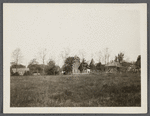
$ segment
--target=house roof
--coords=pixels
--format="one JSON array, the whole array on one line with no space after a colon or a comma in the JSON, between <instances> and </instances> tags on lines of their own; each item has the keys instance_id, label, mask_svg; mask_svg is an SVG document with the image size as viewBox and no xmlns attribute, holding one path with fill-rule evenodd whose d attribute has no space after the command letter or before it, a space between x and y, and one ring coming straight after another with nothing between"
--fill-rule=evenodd
<instances>
[{"instance_id":1,"label":"house roof","mask_svg":"<svg viewBox=\"0 0 150 116\"><path fill-rule=\"evenodd\" d=\"M118 62L111 62L113 63L109 63L104 66L113 67L122 67L120 63Z\"/></svg>"},{"instance_id":2,"label":"house roof","mask_svg":"<svg viewBox=\"0 0 150 116\"><path fill-rule=\"evenodd\" d=\"M29 68L17 68L17 72L18 71L29 71ZM15 72L16 68L12 68L13 72L14 70Z\"/></svg>"},{"instance_id":3,"label":"house roof","mask_svg":"<svg viewBox=\"0 0 150 116\"><path fill-rule=\"evenodd\" d=\"M136 65L130 65L131 68L136 68Z\"/></svg>"}]
</instances>

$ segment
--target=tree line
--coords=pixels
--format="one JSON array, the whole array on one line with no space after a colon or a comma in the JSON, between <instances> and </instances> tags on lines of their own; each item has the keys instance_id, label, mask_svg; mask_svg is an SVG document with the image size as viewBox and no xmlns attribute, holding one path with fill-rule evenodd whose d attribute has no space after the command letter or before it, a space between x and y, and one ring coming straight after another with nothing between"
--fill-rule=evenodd
<instances>
[{"instance_id":1,"label":"tree line","mask_svg":"<svg viewBox=\"0 0 150 116\"><path fill-rule=\"evenodd\" d=\"M39 59L42 61L42 64L38 64L40 63L35 58L30 61L27 67L30 71L25 73L25 75L31 75L34 73L39 73L45 75L55 75L60 74L61 71L64 71L66 75L67 74L71 73L73 68L73 64L75 63L75 57L73 57L69 56L69 49L68 49L61 53L61 57L62 57L64 63L62 67L60 67L57 65L56 65L55 61L50 58L49 59L47 63L46 64L46 60L47 50L46 49L42 49L38 54ZM92 71L98 70L99 71L105 71L105 65L101 63L102 59L102 54L101 52L97 53L98 57L98 63L95 63L93 57L90 62L90 63L87 62L85 58L85 56L83 52L79 52L81 53L81 60L78 55L77 57L78 57L79 64L80 64L78 69L79 69L81 73L85 70L89 68ZM120 52L119 54L114 57L114 60L109 61L110 55L108 48L107 47L104 51L105 54L103 56L105 63L106 64L112 62L119 62L122 66L126 67L132 64L133 64L138 68L142 67L141 66L141 57L140 55L138 56L136 61L132 63L129 62L124 60L124 53ZM21 62L23 57L21 51L21 49L17 48L17 49L13 51L12 56L13 61L10 68L11 73L13 76L13 73L12 68L16 68L16 73L19 67L20 68L25 68L25 66L21 65Z\"/></svg>"}]
</instances>

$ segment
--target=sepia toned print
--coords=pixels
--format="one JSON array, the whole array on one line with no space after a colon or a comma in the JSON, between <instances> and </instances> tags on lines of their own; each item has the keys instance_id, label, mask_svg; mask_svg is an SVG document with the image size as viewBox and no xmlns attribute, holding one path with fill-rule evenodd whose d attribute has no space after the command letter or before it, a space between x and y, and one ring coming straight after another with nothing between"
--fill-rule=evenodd
<instances>
[{"instance_id":1,"label":"sepia toned print","mask_svg":"<svg viewBox=\"0 0 150 116\"><path fill-rule=\"evenodd\" d=\"M141 86L140 79L141 81L140 70L140 65L141 61L140 54L136 61L132 63L126 61L122 61L125 56L121 53L114 59L118 61L112 61L105 64L101 64L101 62L96 63L95 64L93 58L89 64L84 59L80 61L79 57L75 56L76 57L66 57L64 64L61 68L55 64L55 60L51 60L46 64L40 64L36 62L31 61L27 68L20 64L18 65L16 61L10 68L11 72L11 99L10 106L13 107L93 107L116 106L141 106ZM14 68L16 69L14 73ZM28 68L30 70L25 70ZM24 68L24 72L22 71Z\"/></svg>"},{"instance_id":2,"label":"sepia toned print","mask_svg":"<svg viewBox=\"0 0 150 116\"><path fill-rule=\"evenodd\" d=\"M128 7L131 6L121 4L117 6L109 4L108 5L92 4L42 4L35 5L33 4L6 4L5 9L4 16L6 20L5 23L7 35L4 35L5 41L9 43L9 48L5 46L6 52L8 52L10 57L7 60L7 69L9 76L7 83L10 87L9 94L5 99L7 106L6 112L14 112L8 108L29 108L29 110L33 108L45 108L39 113L47 112L46 108L56 108L52 112L58 113L59 107L65 108L64 113L68 113L66 108L79 108L79 112L89 113L83 108L90 108L89 112L102 112L93 108L104 108L104 112L108 107L112 113L112 108L124 108L130 112L128 108L133 107L133 112L140 112L139 108L142 112L146 112L146 104L143 100L143 95L146 95L143 90L144 85L143 84L146 79L145 75L147 70L145 65L147 60L145 59L146 53L144 44L141 39L146 43L146 34L144 30L145 20L141 18L142 14L145 13L145 7L141 4L133 5L133 7ZM78 110L68 110L68 112L72 113ZM3 82L7 82L5 78Z\"/></svg>"}]
</instances>

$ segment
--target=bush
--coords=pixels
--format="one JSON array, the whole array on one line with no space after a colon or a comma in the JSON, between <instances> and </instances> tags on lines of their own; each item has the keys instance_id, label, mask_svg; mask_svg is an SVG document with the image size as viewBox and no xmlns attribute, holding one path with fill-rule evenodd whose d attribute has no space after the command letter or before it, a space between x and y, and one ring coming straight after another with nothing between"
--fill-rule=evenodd
<instances>
[{"instance_id":1,"label":"bush","mask_svg":"<svg viewBox=\"0 0 150 116\"><path fill-rule=\"evenodd\" d=\"M11 68L10 70L10 75L13 76L14 74Z\"/></svg>"},{"instance_id":2,"label":"bush","mask_svg":"<svg viewBox=\"0 0 150 116\"><path fill-rule=\"evenodd\" d=\"M11 75L12 76L20 76L18 72L16 72Z\"/></svg>"},{"instance_id":3,"label":"bush","mask_svg":"<svg viewBox=\"0 0 150 116\"><path fill-rule=\"evenodd\" d=\"M24 75L22 76L26 76L31 75L29 71L25 71Z\"/></svg>"}]
</instances>

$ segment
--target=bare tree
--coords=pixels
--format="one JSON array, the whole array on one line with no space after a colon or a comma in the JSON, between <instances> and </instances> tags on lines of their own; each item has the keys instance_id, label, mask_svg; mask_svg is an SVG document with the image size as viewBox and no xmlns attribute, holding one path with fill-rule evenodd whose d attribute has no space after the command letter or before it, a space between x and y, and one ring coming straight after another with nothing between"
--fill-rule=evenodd
<instances>
[{"instance_id":1,"label":"bare tree","mask_svg":"<svg viewBox=\"0 0 150 116\"><path fill-rule=\"evenodd\" d=\"M63 63L69 55L70 51L70 49L68 48L64 48L64 51L61 51L60 57L61 56L63 60Z\"/></svg>"},{"instance_id":2,"label":"bare tree","mask_svg":"<svg viewBox=\"0 0 150 116\"><path fill-rule=\"evenodd\" d=\"M108 48L105 48L104 51L104 59L106 65L107 61Z\"/></svg>"},{"instance_id":3,"label":"bare tree","mask_svg":"<svg viewBox=\"0 0 150 116\"><path fill-rule=\"evenodd\" d=\"M81 50L79 50L79 54L81 62L85 57L86 53L83 49Z\"/></svg>"},{"instance_id":4,"label":"bare tree","mask_svg":"<svg viewBox=\"0 0 150 116\"><path fill-rule=\"evenodd\" d=\"M103 56L101 61L105 64L105 57Z\"/></svg>"},{"instance_id":5,"label":"bare tree","mask_svg":"<svg viewBox=\"0 0 150 116\"><path fill-rule=\"evenodd\" d=\"M33 59L28 63L31 64L38 64L37 59L33 58L35 59Z\"/></svg>"},{"instance_id":6,"label":"bare tree","mask_svg":"<svg viewBox=\"0 0 150 116\"><path fill-rule=\"evenodd\" d=\"M40 60L42 61L43 67L42 65L43 70L43 74L45 74L45 62L47 53L47 49L41 49L43 50L39 51L39 55L38 53Z\"/></svg>"},{"instance_id":7,"label":"bare tree","mask_svg":"<svg viewBox=\"0 0 150 116\"><path fill-rule=\"evenodd\" d=\"M99 51L95 54L97 54L98 62L102 62L102 56L103 58L102 54L102 53L103 52Z\"/></svg>"},{"instance_id":8,"label":"bare tree","mask_svg":"<svg viewBox=\"0 0 150 116\"><path fill-rule=\"evenodd\" d=\"M108 48L104 49L104 59L106 65L107 59L107 49Z\"/></svg>"},{"instance_id":9,"label":"bare tree","mask_svg":"<svg viewBox=\"0 0 150 116\"><path fill-rule=\"evenodd\" d=\"M18 48L14 50L12 54L12 59L14 63L16 66L16 73L17 71L17 65L22 62L22 58L23 58L21 51L21 50L22 49Z\"/></svg>"},{"instance_id":10,"label":"bare tree","mask_svg":"<svg viewBox=\"0 0 150 116\"><path fill-rule=\"evenodd\" d=\"M118 61L118 57L116 55L114 61L117 62Z\"/></svg>"},{"instance_id":11,"label":"bare tree","mask_svg":"<svg viewBox=\"0 0 150 116\"><path fill-rule=\"evenodd\" d=\"M47 64L51 61L55 59L51 53L50 53L48 57L48 60L46 62Z\"/></svg>"},{"instance_id":12,"label":"bare tree","mask_svg":"<svg viewBox=\"0 0 150 116\"><path fill-rule=\"evenodd\" d=\"M106 65L109 61L110 55L110 50L107 48L105 48L104 51L104 59Z\"/></svg>"},{"instance_id":13,"label":"bare tree","mask_svg":"<svg viewBox=\"0 0 150 116\"><path fill-rule=\"evenodd\" d=\"M107 58L107 64L110 60L110 53L108 53Z\"/></svg>"}]
</instances>

